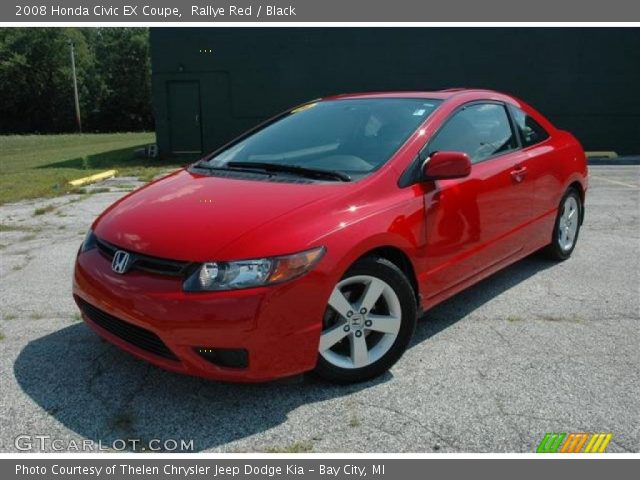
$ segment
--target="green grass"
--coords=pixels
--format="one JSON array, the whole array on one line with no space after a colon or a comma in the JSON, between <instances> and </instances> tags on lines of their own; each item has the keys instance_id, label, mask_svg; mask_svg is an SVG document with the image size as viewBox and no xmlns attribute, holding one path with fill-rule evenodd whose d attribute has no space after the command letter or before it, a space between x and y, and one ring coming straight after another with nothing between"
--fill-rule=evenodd
<instances>
[{"instance_id":1,"label":"green grass","mask_svg":"<svg viewBox=\"0 0 640 480\"><path fill-rule=\"evenodd\" d=\"M95 134L0 136L0 204L26 199L44 197L52 197L75 191L68 181L111 169L118 169L118 176L134 176L147 180L168 169L178 167L187 162L182 160L173 160L161 161L156 159L136 158L133 150L155 141L154 133L138 133Z\"/></svg>"},{"instance_id":2,"label":"green grass","mask_svg":"<svg viewBox=\"0 0 640 480\"><path fill-rule=\"evenodd\" d=\"M580 323L584 320L580 316L574 313L568 316L544 315L540 317L543 320L550 322L565 322L576 323Z\"/></svg>"},{"instance_id":3,"label":"green grass","mask_svg":"<svg viewBox=\"0 0 640 480\"><path fill-rule=\"evenodd\" d=\"M292 444L282 447L279 446L267 448L265 451L267 453L307 453L313 451L313 445L308 442L296 442Z\"/></svg>"},{"instance_id":4,"label":"green grass","mask_svg":"<svg viewBox=\"0 0 640 480\"><path fill-rule=\"evenodd\" d=\"M5 232L18 232L33 231L40 230L35 227L25 226L18 226L12 225L0 224L0 233Z\"/></svg>"},{"instance_id":5,"label":"green grass","mask_svg":"<svg viewBox=\"0 0 640 480\"><path fill-rule=\"evenodd\" d=\"M57 208L56 207L52 205L48 205L40 208L36 208L34 211L34 216L43 215L47 213L49 213L55 210Z\"/></svg>"}]
</instances>

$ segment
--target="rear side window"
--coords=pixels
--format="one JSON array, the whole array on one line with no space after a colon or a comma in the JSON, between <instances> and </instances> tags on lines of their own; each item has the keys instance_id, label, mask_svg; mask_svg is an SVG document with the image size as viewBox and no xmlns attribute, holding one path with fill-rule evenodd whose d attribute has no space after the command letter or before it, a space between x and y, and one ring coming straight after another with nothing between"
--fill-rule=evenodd
<instances>
[{"instance_id":1,"label":"rear side window","mask_svg":"<svg viewBox=\"0 0 640 480\"><path fill-rule=\"evenodd\" d=\"M541 142L547 139L549 135L537 121L517 107L511 106L513 118L521 138L523 147L527 147Z\"/></svg>"},{"instance_id":2,"label":"rear side window","mask_svg":"<svg viewBox=\"0 0 640 480\"><path fill-rule=\"evenodd\" d=\"M480 103L467 106L455 113L444 125L429 144L429 152L444 151L455 151L467 153L474 164L488 158L517 148L517 143L509 121L505 107L501 104L487 103Z\"/></svg>"}]
</instances>

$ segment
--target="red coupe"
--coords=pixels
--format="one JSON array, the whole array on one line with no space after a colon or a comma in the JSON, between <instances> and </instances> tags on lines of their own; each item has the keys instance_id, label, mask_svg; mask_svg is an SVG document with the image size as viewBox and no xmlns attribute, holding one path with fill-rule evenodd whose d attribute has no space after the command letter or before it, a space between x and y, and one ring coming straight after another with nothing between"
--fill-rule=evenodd
<instances>
[{"instance_id":1,"label":"red coupe","mask_svg":"<svg viewBox=\"0 0 640 480\"><path fill-rule=\"evenodd\" d=\"M79 251L74 274L73 294L87 324L113 344L167 370L229 381L262 381L313 370L335 383L361 381L383 373L399 359L410 342L419 313L540 248L557 261L569 258L575 246L584 215L587 169L584 151L572 134L559 130L523 101L492 91L459 89L442 91L351 94L320 99L298 106L262 124L189 167L147 185L116 202L95 221Z\"/></svg>"}]
</instances>

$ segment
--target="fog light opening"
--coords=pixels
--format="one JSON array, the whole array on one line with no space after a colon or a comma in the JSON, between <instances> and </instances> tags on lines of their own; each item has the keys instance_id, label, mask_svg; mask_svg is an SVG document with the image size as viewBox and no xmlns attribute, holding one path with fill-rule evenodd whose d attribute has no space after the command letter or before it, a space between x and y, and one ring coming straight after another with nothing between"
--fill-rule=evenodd
<instances>
[{"instance_id":1,"label":"fog light opening","mask_svg":"<svg viewBox=\"0 0 640 480\"><path fill-rule=\"evenodd\" d=\"M199 356L208 361L208 362L220 367L242 369L248 367L248 351L244 349L222 348L197 347L193 349Z\"/></svg>"}]
</instances>

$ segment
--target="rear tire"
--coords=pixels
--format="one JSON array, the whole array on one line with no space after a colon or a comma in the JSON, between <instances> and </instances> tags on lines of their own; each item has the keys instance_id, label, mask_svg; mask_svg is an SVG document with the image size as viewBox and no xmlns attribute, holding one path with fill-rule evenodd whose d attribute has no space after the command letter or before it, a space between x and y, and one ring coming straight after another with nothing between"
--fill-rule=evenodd
<instances>
[{"instance_id":1,"label":"rear tire","mask_svg":"<svg viewBox=\"0 0 640 480\"><path fill-rule=\"evenodd\" d=\"M564 261L570 257L576 245L581 225L583 210L581 197L578 191L574 188L569 188L565 193L560 202L552 236L552 242L544 249L544 253L547 258L557 261Z\"/></svg>"},{"instance_id":2,"label":"rear tire","mask_svg":"<svg viewBox=\"0 0 640 480\"><path fill-rule=\"evenodd\" d=\"M405 274L392 262L380 257L364 257L352 266L333 290L323 320L323 327L319 347L319 355L315 372L324 379L337 383L350 383L364 381L380 375L389 369L404 353L414 333L417 321L417 305L415 293Z\"/></svg>"}]
</instances>

